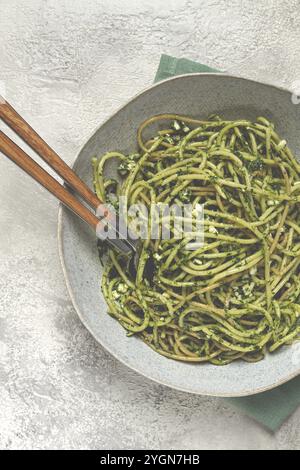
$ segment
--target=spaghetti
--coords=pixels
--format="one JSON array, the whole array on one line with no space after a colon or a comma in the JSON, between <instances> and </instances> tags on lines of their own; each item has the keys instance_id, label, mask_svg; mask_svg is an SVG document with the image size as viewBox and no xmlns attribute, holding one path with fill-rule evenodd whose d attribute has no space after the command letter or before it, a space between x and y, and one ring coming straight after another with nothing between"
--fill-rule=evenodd
<instances>
[{"instance_id":1,"label":"spaghetti","mask_svg":"<svg viewBox=\"0 0 300 470\"><path fill-rule=\"evenodd\" d=\"M111 151L99 159L93 159L95 192L103 202L114 202L114 196L126 196L131 204L141 202L150 208L150 203L204 204L205 245L193 251L186 250L187 239L142 239L142 248L136 279L131 278L127 271L125 258L110 249L101 285L110 313L127 331L129 335L137 335L154 350L169 358L191 362L206 362L223 365L238 359L253 362L263 359L266 354L298 339L300 331L300 165L286 144L277 134L272 123L262 116L254 122L246 120L229 121L213 116L204 121L174 114L166 114L151 117L140 126L137 135L139 151L131 155ZM105 176L105 165L109 159L119 159L119 173L124 177L121 182ZM150 255L155 261L155 271L152 284L144 277L145 262ZM145 142L143 136L147 127L154 124L160 128L155 136Z\"/></svg>"}]
</instances>

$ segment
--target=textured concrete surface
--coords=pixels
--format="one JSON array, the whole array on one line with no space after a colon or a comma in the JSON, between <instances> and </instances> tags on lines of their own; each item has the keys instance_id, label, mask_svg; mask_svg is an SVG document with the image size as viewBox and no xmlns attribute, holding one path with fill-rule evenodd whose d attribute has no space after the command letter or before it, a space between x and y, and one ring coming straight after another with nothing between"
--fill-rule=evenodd
<instances>
[{"instance_id":1,"label":"textured concrete surface","mask_svg":"<svg viewBox=\"0 0 300 470\"><path fill-rule=\"evenodd\" d=\"M57 202L1 156L0 164L0 448L70 448L97 449L105 448L274 449L296 449L300 447L300 410L273 436L254 422L218 399L192 396L164 388L146 380L118 363L97 345L79 321L68 297L58 258L56 233L57 219ZM251 1L197 0L75 0L0 0L0 88L6 96L59 153L71 164L79 147L94 127L125 101L152 81L161 52L198 59L214 67L245 76L288 86L300 79L300 33L299 0Z\"/></svg>"}]
</instances>

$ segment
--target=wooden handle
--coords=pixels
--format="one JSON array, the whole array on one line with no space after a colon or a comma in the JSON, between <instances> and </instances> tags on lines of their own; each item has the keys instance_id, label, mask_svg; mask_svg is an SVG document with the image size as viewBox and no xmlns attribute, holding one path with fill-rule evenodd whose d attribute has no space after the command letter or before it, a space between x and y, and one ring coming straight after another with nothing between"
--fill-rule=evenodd
<instances>
[{"instance_id":1,"label":"wooden handle","mask_svg":"<svg viewBox=\"0 0 300 470\"><path fill-rule=\"evenodd\" d=\"M58 175L62 177L64 181L78 193L92 208L97 209L97 208L101 202L93 192L76 174L56 153L36 132L15 110L7 101L0 96L0 116L6 124L10 127L44 160L49 166L55 170Z\"/></svg>"},{"instance_id":2,"label":"wooden handle","mask_svg":"<svg viewBox=\"0 0 300 470\"><path fill-rule=\"evenodd\" d=\"M28 174L38 182L83 220L88 223L95 231L100 220L54 178L50 175L28 155L1 131L0 132L0 151L4 153L7 157L15 163Z\"/></svg>"}]
</instances>

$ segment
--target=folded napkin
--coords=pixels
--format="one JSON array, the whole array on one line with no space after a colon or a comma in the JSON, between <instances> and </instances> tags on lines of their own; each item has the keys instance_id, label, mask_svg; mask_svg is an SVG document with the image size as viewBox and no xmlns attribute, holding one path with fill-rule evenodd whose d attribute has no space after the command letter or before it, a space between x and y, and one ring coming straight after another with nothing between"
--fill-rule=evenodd
<instances>
[{"instance_id":1,"label":"folded napkin","mask_svg":"<svg viewBox=\"0 0 300 470\"><path fill-rule=\"evenodd\" d=\"M285 384L278 387L272 390L251 396L238 398L226 398L224 400L237 407L272 431L275 432L281 425L300 404L300 375L298 377ZM155 78L155 82L177 75L188 73L203 72L207 73L212 72L218 72L218 70L207 66L184 58L180 59L166 55L162 55L158 69Z\"/></svg>"}]
</instances>

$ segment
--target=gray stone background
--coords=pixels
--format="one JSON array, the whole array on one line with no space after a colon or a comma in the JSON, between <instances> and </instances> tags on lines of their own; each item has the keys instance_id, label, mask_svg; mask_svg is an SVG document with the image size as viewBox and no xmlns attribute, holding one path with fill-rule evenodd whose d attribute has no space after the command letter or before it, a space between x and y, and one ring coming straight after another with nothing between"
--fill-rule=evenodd
<instances>
[{"instance_id":1,"label":"gray stone background","mask_svg":"<svg viewBox=\"0 0 300 470\"><path fill-rule=\"evenodd\" d=\"M146 380L117 362L98 346L78 320L67 293L57 253L57 202L2 156L0 164L0 447L31 449L66 448L99 449L104 448L211 449L296 449L300 447L300 408L274 436L220 399L193 396L168 389ZM238 0L126 0L0 0L0 87L5 95L67 162L72 163L79 148L94 128L129 98L152 82L161 52L187 57L236 74L288 86L300 78L300 33L299 0L250 1Z\"/></svg>"}]
</instances>

